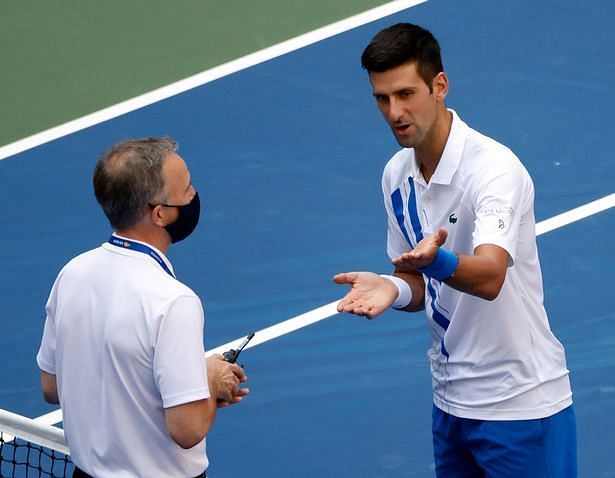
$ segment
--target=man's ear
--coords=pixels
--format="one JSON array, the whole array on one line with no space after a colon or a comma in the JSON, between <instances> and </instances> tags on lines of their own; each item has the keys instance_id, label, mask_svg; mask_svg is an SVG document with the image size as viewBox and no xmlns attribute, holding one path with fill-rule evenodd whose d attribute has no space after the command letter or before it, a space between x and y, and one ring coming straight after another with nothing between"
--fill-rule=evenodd
<instances>
[{"instance_id":1,"label":"man's ear","mask_svg":"<svg viewBox=\"0 0 615 478\"><path fill-rule=\"evenodd\" d=\"M160 227L166 227L166 219L164 216L164 209L160 204L151 208L150 217L154 224Z\"/></svg>"},{"instance_id":2,"label":"man's ear","mask_svg":"<svg viewBox=\"0 0 615 478\"><path fill-rule=\"evenodd\" d=\"M440 72L433 78L432 83L432 90L436 96L437 101L444 102L445 99L448 93L449 88L449 84L447 76L444 72Z\"/></svg>"}]
</instances>

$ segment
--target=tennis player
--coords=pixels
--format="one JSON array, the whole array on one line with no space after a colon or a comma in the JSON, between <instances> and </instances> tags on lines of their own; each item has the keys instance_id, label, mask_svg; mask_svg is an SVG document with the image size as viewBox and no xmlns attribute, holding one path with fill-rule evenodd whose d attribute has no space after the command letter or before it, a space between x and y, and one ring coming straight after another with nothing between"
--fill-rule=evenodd
<instances>
[{"instance_id":1,"label":"tennis player","mask_svg":"<svg viewBox=\"0 0 615 478\"><path fill-rule=\"evenodd\" d=\"M337 310L373 318L391 306L408 313L425 309L433 343L428 352L433 380L433 441L437 477L563 478L576 476L576 426L564 349L551 331L543 303L543 287L535 237L534 192L532 180L523 165L508 148L470 128L445 102L450 83L443 70L439 44L429 31L413 24L398 24L380 31L362 53L362 66L367 70L376 103L402 149L392 157L384 169L382 185L388 221L388 253L395 268L392 276L364 272L352 272L335 275L334 282L352 286L349 292L339 303Z\"/></svg>"},{"instance_id":2,"label":"tennis player","mask_svg":"<svg viewBox=\"0 0 615 478\"><path fill-rule=\"evenodd\" d=\"M239 387L246 379L242 369L216 356L205 359L203 341L204 314L201 302L194 292L178 280L166 255L170 245L186 238L197 227L200 211L199 197L192 184L187 164L176 153L177 144L168 137L123 141L101 156L94 173L95 195L115 232L102 246L74 258L60 272L53 286L46 308L47 317L37 361L42 373L42 390L47 401L61 404L66 437L76 468L74 477L203 477L208 464L205 437L213 423L217 408L241 401L249 391Z\"/></svg>"}]
</instances>

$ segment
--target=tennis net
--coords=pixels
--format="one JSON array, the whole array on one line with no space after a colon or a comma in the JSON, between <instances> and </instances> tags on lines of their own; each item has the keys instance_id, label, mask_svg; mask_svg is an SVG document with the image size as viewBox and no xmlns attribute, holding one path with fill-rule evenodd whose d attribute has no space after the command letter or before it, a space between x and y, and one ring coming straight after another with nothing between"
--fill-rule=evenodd
<instances>
[{"instance_id":1,"label":"tennis net","mask_svg":"<svg viewBox=\"0 0 615 478\"><path fill-rule=\"evenodd\" d=\"M0 478L29 478L33 477L54 478L71 477L74 468L69 456L69 450L66 444L63 430L53 426L41 423L20 415L0 409Z\"/></svg>"}]
</instances>

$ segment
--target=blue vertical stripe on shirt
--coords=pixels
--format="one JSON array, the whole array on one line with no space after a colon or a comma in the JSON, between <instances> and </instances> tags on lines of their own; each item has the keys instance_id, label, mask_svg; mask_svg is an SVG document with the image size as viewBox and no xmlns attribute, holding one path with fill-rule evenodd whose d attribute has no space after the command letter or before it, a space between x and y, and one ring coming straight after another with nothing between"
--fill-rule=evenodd
<instances>
[{"instance_id":1,"label":"blue vertical stripe on shirt","mask_svg":"<svg viewBox=\"0 0 615 478\"><path fill-rule=\"evenodd\" d=\"M393 207L394 213L401 231L408 243L411 248L413 247L409 236L405 226L405 220L403 204L400 188L397 188L391 195L391 199Z\"/></svg>"},{"instance_id":2,"label":"blue vertical stripe on shirt","mask_svg":"<svg viewBox=\"0 0 615 478\"><path fill-rule=\"evenodd\" d=\"M432 315L433 319L446 331L450 323L450 322L436 307L436 301L437 295L429 280L427 284L428 293L432 299L431 301Z\"/></svg>"},{"instance_id":3,"label":"blue vertical stripe on shirt","mask_svg":"<svg viewBox=\"0 0 615 478\"><path fill-rule=\"evenodd\" d=\"M408 200L408 207L410 218L410 220L415 237L418 244L423 238L422 230L418 214L416 197L415 196L415 189L414 182L412 176L408 180L410 187L410 192Z\"/></svg>"}]
</instances>

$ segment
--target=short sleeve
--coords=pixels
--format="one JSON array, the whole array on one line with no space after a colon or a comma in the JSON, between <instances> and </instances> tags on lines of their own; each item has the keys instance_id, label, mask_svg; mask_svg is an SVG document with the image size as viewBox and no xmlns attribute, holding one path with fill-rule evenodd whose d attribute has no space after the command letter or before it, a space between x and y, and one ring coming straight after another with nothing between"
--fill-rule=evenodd
<instances>
[{"instance_id":1,"label":"short sleeve","mask_svg":"<svg viewBox=\"0 0 615 478\"><path fill-rule=\"evenodd\" d=\"M197 400L208 398L210 394L208 386L203 337L204 314L200 301L196 296L181 296L172 301L162 313L159 319L154 341L154 377L162 399L164 408L168 408Z\"/></svg>"},{"instance_id":2,"label":"short sleeve","mask_svg":"<svg viewBox=\"0 0 615 478\"><path fill-rule=\"evenodd\" d=\"M485 243L496 245L506 250L510 256L511 264L514 263L522 218L527 212L529 205L533 204L533 185L528 173L516 158L512 158L510 162L506 162L483 168L483 173L480 178L474 200L476 215L473 236L473 249Z\"/></svg>"}]
</instances>

